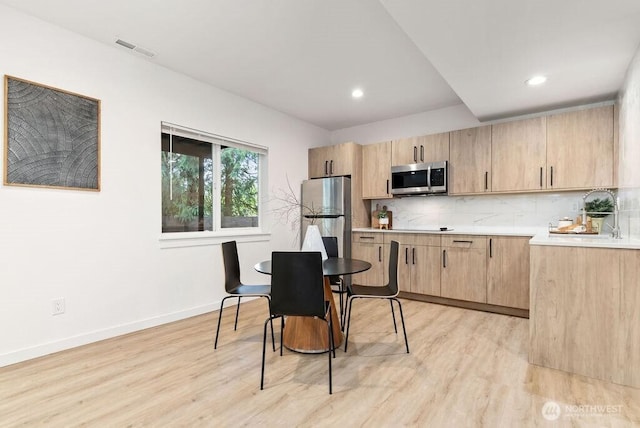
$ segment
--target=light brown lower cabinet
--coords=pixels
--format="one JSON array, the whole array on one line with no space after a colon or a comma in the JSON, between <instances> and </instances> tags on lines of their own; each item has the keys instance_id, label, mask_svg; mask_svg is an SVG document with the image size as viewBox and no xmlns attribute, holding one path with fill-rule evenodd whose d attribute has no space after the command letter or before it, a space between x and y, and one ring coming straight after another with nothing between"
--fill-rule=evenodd
<instances>
[{"instance_id":1,"label":"light brown lower cabinet","mask_svg":"<svg viewBox=\"0 0 640 428\"><path fill-rule=\"evenodd\" d=\"M487 304L524 309L529 309L529 243L530 237L496 236L488 236L487 242Z\"/></svg>"},{"instance_id":2,"label":"light brown lower cabinet","mask_svg":"<svg viewBox=\"0 0 640 428\"><path fill-rule=\"evenodd\" d=\"M486 252L487 240L485 236L466 235L442 236L441 297L483 303L487 303L487 286L486 277L487 267Z\"/></svg>"},{"instance_id":3,"label":"light brown lower cabinet","mask_svg":"<svg viewBox=\"0 0 640 428\"><path fill-rule=\"evenodd\" d=\"M529 237L466 235L446 235L421 233L373 232L364 233L358 232L353 234L352 252L354 258L364 259L372 263L372 268L368 271L354 276L354 282L362 284L383 285L388 282L388 266L390 242L394 239L400 243L398 266L398 275L400 291L417 295L430 296L525 310L529 309ZM495 310L486 306L486 310Z\"/></svg>"},{"instance_id":4,"label":"light brown lower cabinet","mask_svg":"<svg viewBox=\"0 0 640 428\"><path fill-rule=\"evenodd\" d=\"M399 265L398 269L400 290L413 293L440 296L440 269L439 265L440 257L440 235L416 234L403 234L400 236L390 234L385 237L385 244L387 247L392 239L401 242L399 254Z\"/></svg>"},{"instance_id":5,"label":"light brown lower cabinet","mask_svg":"<svg viewBox=\"0 0 640 428\"><path fill-rule=\"evenodd\" d=\"M372 264L371 268L364 272L352 275L352 282L357 284L370 285L384 285L385 276L384 273L387 268L385 254L383 244L383 238L382 233L370 232L372 233L362 232L357 232L352 234L352 258L368 261Z\"/></svg>"},{"instance_id":6,"label":"light brown lower cabinet","mask_svg":"<svg viewBox=\"0 0 640 428\"><path fill-rule=\"evenodd\" d=\"M562 370L633 387L640 389L640 288L637 283L640 272L640 250L548 246L532 246L530 252L531 267L530 276L531 294L529 363Z\"/></svg>"}]
</instances>

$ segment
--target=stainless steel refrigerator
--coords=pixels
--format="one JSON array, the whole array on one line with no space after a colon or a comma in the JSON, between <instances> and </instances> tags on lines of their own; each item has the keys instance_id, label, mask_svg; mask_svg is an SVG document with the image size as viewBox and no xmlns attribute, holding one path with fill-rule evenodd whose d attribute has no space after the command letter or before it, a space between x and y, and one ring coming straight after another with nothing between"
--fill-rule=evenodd
<instances>
[{"instance_id":1,"label":"stainless steel refrigerator","mask_svg":"<svg viewBox=\"0 0 640 428\"><path fill-rule=\"evenodd\" d=\"M301 203L302 207L301 232L301 244L304 239L305 232L309 224L318 224L321 236L334 236L338 238L339 257L351 257L351 188L350 177L330 177L306 180L302 182Z\"/></svg>"}]
</instances>

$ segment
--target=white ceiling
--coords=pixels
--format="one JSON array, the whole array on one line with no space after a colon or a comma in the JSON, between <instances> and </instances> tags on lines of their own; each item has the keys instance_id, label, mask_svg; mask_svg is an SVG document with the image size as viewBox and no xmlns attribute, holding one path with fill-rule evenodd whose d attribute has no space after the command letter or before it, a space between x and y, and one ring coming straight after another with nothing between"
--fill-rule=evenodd
<instances>
[{"instance_id":1,"label":"white ceiling","mask_svg":"<svg viewBox=\"0 0 640 428\"><path fill-rule=\"evenodd\" d=\"M640 0L379 0L186 0L181 2L116 0L0 0L1 3L122 50L114 41L119 38L157 54L148 60L330 130L418 113L464 103L480 121L611 99L621 87L625 72L640 42ZM529 88L523 82L537 72L548 75L549 80L543 87ZM353 100L349 94L357 86L366 92L361 100Z\"/></svg>"}]
</instances>

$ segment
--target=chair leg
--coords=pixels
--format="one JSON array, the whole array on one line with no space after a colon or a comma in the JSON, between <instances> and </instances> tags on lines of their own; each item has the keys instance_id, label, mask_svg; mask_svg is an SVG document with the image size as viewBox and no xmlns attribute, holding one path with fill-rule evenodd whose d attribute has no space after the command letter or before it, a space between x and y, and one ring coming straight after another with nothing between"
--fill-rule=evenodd
<instances>
[{"instance_id":1,"label":"chair leg","mask_svg":"<svg viewBox=\"0 0 640 428\"><path fill-rule=\"evenodd\" d=\"M284 322L284 318L282 315L281 319L281 323L280 336L281 340L280 345L280 356L284 355L283 354L283 338Z\"/></svg>"},{"instance_id":2,"label":"chair leg","mask_svg":"<svg viewBox=\"0 0 640 428\"><path fill-rule=\"evenodd\" d=\"M332 358L331 353L333 349L333 356L335 359L335 349L333 337L331 321L329 316L329 320L327 320L328 332L328 336L330 347L328 354L329 366L329 393L332 394Z\"/></svg>"},{"instance_id":3,"label":"chair leg","mask_svg":"<svg viewBox=\"0 0 640 428\"><path fill-rule=\"evenodd\" d=\"M237 324L239 312L240 306L241 296L238 296L238 301L236 311L235 321L234 326L234 331L237 330Z\"/></svg>"},{"instance_id":4,"label":"chair leg","mask_svg":"<svg viewBox=\"0 0 640 428\"><path fill-rule=\"evenodd\" d=\"M352 296L347 298L346 313L346 323L345 348L345 352L347 352L348 342L350 324L350 320L353 301L354 297Z\"/></svg>"},{"instance_id":5,"label":"chair leg","mask_svg":"<svg viewBox=\"0 0 640 428\"><path fill-rule=\"evenodd\" d=\"M389 301L391 306L391 310L394 327L395 332L397 335L397 328L395 315L394 311L393 302L391 298Z\"/></svg>"},{"instance_id":6,"label":"chair leg","mask_svg":"<svg viewBox=\"0 0 640 428\"><path fill-rule=\"evenodd\" d=\"M214 349L217 349L217 345L220 327L222 314L224 305L224 301L228 298L235 297L233 296L227 296L222 299L219 312L218 324L217 325L215 341L214 345Z\"/></svg>"},{"instance_id":7,"label":"chair leg","mask_svg":"<svg viewBox=\"0 0 640 428\"><path fill-rule=\"evenodd\" d=\"M275 339L273 325L272 318L270 323L271 327L272 343L274 353L276 351L275 344ZM267 299L269 307L269 313L270 311L270 307L271 301L269 296L262 296L265 297Z\"/></svg>"},{"instance_id":8,"label":"chair leg","mask_svg":"<svg viewBox=\"0 0 640 428\"><path fill-rule=\"evenodd\" d=\"M273 317L270 316L269 319L265 320L263 331L263 340L262 355L261 374L261 378L260 387L261 391L263 389L264 381L265 358L266 350L266 343L267 327L267 323L271 322L272 324Z\"/></svg>"},{"instance_id":9,"label":"chair leg","mask_svg":"<svg viewBox=\"0 0 640 428\"><path fill-rule=\"evenodd\" d=\"M403 314L402 307L400 301L396 299L392 299L394 300L398 303L400 311L401 318L404 335L405 342L407 353L409 353L409 348L407 336L406 331Z\"/></svg>"}]
</instances>

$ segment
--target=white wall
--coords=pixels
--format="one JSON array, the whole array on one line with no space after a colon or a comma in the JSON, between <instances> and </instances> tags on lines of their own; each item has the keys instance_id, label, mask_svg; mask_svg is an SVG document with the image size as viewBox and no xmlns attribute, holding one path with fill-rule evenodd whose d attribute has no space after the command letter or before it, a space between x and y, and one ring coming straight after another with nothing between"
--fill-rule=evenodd
<instances>
[{"instance_id":1,"label":"white wall","mask_svg":"<svg viewBox=\"0 0 640 428\"><path fill-rule=\"evenodd\" d=\"M640 238L640 170L638 166L640 162L640 47L628 69L623 86L618 96L620 129L619 142L619 178L621 205L622 203L621 220L623 230L627 229L632 237Z\"/></svg>"},{"instance_id":2,"label":"white wall","mask_svg":"<svg viewBox=\"0 0 640 428\"><path fill-rule=\"evenodd\" d=\"M92 192L0 186L0 366L62 349L215 309L224 295L220 247L216 244L191 247L161 248L160 121L166 121L259 144L269 148L269 198L286 186L287 176L297 189L307 173L306 162L290 162L307 158L307 148L330 143L330 135L326 131L160 67L117 46L105 46L0 5L0 74L7 74L102 100L101 131L101 192ZM252 270L253 263L269 257L270 250L294 248L296 230L272 220L266 227L273 233L265 238L240 238L239 249L244 281L249 282L266 279ZM51 316L51 299L65 297L66 314ZM4 109L0 125L4 129Z\"/></svg>"},{"instance_id":3,"label":"white wall","mask_svg":"<svg viewBox=\"0 0 640 428\"><path fill-rule=\"evenodd\" d=\"M474 127L481 125L464 104L454 106L432 111L376 122L359 126L332 131L331 138L333 144L350 141L362 144L368 144L415 136L424 135Z\"/></svg>"}]
</instances>

